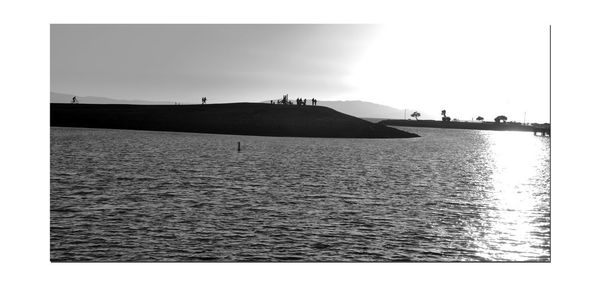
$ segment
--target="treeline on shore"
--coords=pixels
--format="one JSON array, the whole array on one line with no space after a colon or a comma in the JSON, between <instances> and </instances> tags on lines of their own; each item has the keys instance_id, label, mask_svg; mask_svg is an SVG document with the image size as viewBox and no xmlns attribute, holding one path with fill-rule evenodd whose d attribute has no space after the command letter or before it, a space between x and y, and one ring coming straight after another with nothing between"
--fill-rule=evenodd
<instances>
[{"instance_id":1,"label":"treeline on shore","mask_svg":"<svg viewBox=\"0 0 600 285\"><path fill-rule=\"evenodd\" d=\"M525 125L518 123L514 123L508 122L504 123L494 122L471 122L449 121L421 120L403 120L400 119L396 120L383 120L377 123L380 124L394 126L424 127L437 128L465 129L488 130L517 131L527 131L531 132L538 128L550 128L549 124L539 125Z\"/></svg>"}]
</instances>

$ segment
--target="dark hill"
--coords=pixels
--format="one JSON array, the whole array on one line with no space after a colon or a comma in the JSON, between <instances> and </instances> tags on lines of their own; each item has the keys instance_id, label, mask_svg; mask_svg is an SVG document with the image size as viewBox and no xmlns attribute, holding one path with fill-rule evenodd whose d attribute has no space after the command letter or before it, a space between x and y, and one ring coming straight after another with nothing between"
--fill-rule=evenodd
<instances>
[{"instance_id":1,"label":"dark hill","mask_svg":"<svg viewBox=\"0 0 600 285\"><path fill-rule=\"evenodd\" d=\"M59 104L51 103L51 126L101 128L166 131L269 136L310 137L348 138L401 138L418 137L418 135L402 131L380 124L376 124L341 113L327 107L313 106L278 105L255 103L216 104L202 105L127 105L105 104Z\"/></svg>"}]
</instances>

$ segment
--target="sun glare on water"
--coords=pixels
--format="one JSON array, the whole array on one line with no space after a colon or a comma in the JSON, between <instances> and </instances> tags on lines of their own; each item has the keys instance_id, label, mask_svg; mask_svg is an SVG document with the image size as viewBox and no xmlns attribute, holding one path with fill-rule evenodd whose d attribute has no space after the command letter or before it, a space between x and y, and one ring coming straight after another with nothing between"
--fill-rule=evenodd
<instances>
[{"instance_id":1,"label":"sun glare on water","mask_svg":"<svg viewBox=\"0 0 600 285\"><path fill-rule=\"evenodd\" d=\"M536 243L535 239L549 233L549 227L545 233L539 231L539 223L544 221L535 220L534 216L539 216L540 211L546 212L549 220L549 182L538 177L549 177L549 173L540 173L548 170L545 159L539 156L539 149L546 147L543 140L549 138L534 137L528 132L490 132L487 136L489 151L489 165L493 170L488 200L494 205L487 213L490 222L483 230L484 239L479 239L479 246L487 257L494 260L529 260L528 256L538 256L543 255L539 246L532 246ZM523 144L523 136L531 136L527 144ZM539 187L540 183L544 187Z\"/></svg>"}]
</instances>

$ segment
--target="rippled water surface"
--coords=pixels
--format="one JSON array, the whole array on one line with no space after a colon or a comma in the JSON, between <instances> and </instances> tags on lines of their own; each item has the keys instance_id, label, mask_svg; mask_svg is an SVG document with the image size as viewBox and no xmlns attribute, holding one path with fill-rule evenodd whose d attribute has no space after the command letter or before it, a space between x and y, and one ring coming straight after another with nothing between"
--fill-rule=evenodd
<instances>
[{"instance_id":1,"label":"rippled water surface","mask_svg":"<svg viewBox=\"0 0 600 285\"><path fill-rule=\"evenodd\" d=\"M291 138L68 128L51 128L51 260L56 261L550 261L550 137L534 137L532 133L414 128L400 128L423 136L415 139L347 139ZM237 152L237 141L242 142L242 152Z\"/></svg>"}]
</instances>

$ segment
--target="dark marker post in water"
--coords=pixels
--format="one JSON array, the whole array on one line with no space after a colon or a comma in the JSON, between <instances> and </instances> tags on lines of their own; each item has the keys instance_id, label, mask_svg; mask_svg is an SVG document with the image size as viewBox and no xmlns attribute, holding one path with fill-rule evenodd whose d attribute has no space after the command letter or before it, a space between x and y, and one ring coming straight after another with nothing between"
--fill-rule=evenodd
<instances>
[{"instance_id":1,"label":"dark marker post in water","mask_svg":"<svg viewBox=\"0 0 600 285\"><path fill-rule=\"evenodd\" d=\"M237 151L240 152L241 150L241 142L238 142L238 147Z\"/></svg>"}]
</instances>

